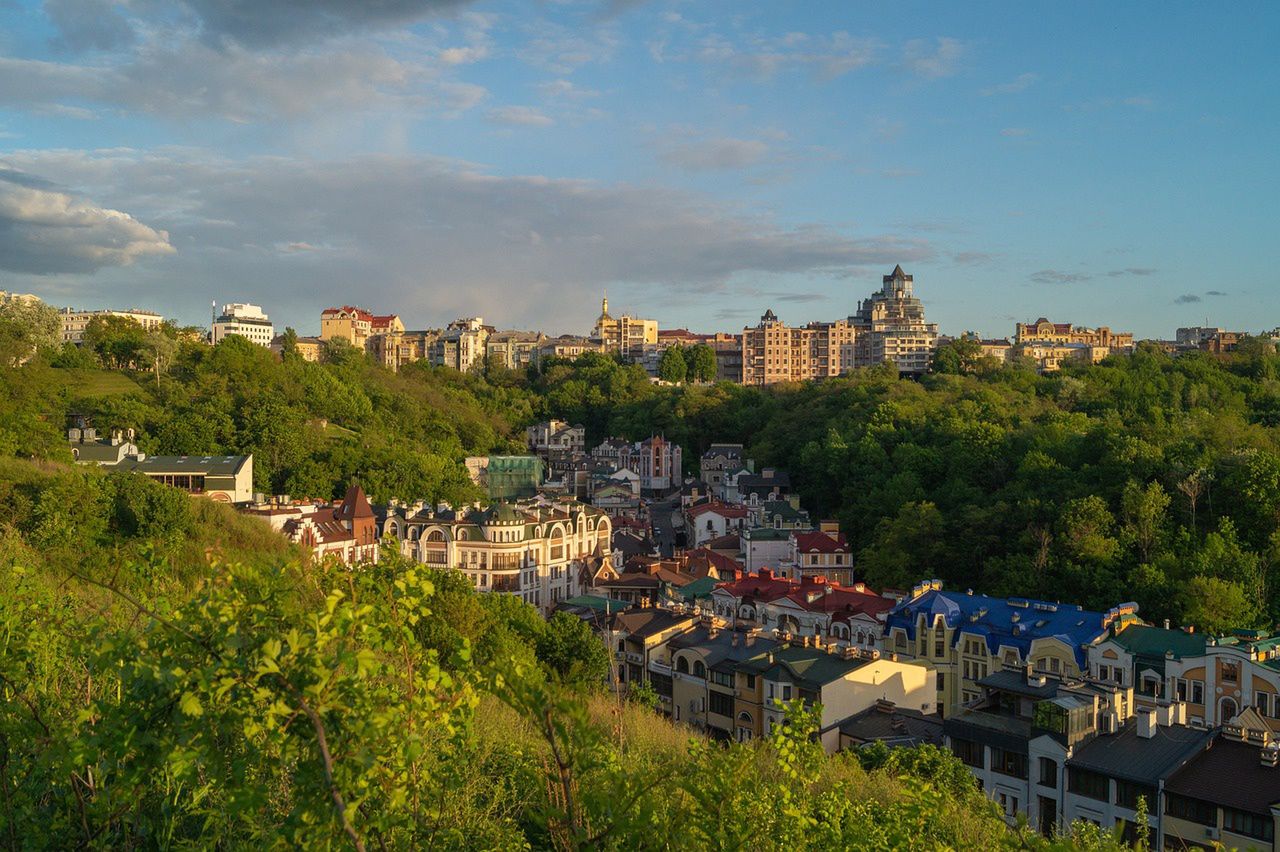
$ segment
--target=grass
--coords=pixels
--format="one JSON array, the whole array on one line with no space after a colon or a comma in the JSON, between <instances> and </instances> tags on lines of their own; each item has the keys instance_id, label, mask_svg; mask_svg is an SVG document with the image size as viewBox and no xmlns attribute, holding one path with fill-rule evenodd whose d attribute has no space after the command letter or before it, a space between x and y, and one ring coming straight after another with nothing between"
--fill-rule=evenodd
<instances>
[{"instance_id":1,"label":"grass","mask_svg":"<svg viewBox=\"0 0 1280 852\"><path fill-rule=\"evenodd\" d=\"M62 379L63 387L70 398L93 398L119 395L138 392L148 393L149 389L140 382L139 378L145 381L146 374L135 375L121 371L111 371L100 369L69 368L56 370L55 374Z\"/></svg>"}]
</instances>

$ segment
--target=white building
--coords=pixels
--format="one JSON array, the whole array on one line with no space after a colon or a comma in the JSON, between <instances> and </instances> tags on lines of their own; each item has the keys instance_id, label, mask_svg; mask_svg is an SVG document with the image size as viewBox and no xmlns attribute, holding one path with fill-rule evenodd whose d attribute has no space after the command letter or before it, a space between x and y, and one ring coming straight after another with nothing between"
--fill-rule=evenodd
<instances>
[{"instance_id":1,"label":"white building","mask_svg":"<svg viewBox=\"0 0 1280 852\"><path fill-rule=\"evenodd\" d=\"M62 323L62 339L64 343L68 342L78 344L82 343L84 333L90 321L96 317L119 317L134 320L147 331L159 328L165 319L159 314L134 308L126 311L108 309L89 311L79 311L69 308L59 310Z\"/></svg>"},{"instance_id":2,"label":"white building","mask_svg":"<svg viewBox=\"0 0 1280 852\"><path fill-rule=\"evenodd\" d=\"M274 328L268 317L258 305L246 303L229 303L224 306L221 314L212 323L212 343L216 344L227 337L234 335L245 337L253 343L269 348L274 336Z\"/></svg>"}]
</instances>

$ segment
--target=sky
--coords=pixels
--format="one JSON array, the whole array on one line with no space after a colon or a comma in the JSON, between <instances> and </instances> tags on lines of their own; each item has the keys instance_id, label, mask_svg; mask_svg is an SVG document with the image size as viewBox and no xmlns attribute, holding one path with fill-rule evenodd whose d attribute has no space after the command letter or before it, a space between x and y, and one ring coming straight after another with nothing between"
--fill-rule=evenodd
<instances>
[{"instance_id":1,"label":"sky","mask_svg":"<svg viewBox=\"0 0 1280 852\"><path fill-rule=\"evenodd\" d=\"M55 305L152 309L185 323L208 325L211 302L253 302L302 334L317 334L322 308L347 303L401 316L410 328L436 327L476 314L497 327L587 334L607 292L611 310L656 318L663 328L738 332L770 307L788 324L847 317L899 262L944 333L1011 336L1014 322L1046 318L1169 339L1177 326L1205 324L1255 332L1280 326L1280 65L1274 54L1280 3L734 2L671 0L378 0L0 0L0 289L35 293Z\"/></svg>"}]
</instances>

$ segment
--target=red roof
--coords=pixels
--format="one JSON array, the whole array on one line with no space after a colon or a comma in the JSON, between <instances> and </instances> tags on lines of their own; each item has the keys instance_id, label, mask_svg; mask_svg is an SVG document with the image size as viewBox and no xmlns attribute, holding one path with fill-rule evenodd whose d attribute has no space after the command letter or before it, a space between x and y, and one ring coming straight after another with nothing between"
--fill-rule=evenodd
<instances>
[{"instance_id":1,"label":"red roof","mask_svg":"<svg viewBox=\"0 0 1280 852\"><path fill-rule=\"evenodd\" d=\"M735 533L730 533L710 540L704 543L703 547L712 550L721 550L731 548L736 549L740 549L740 537Z\"/></svg>"},{"instance_id":2,"label":"red roof","mask_svg":"<svg viewBox=\"0 0 1280 852\"><path fill-rule=\"evenodd\" d=\"M714 513L725 518L744 518L748 516L748 510L742 506L734 506L716 502L709 502L693 506L688 513L691 518L696 518L708 513Z\"/></svg>"},{"instance_id":3,"label":"red roof","mask_svg":"<svg viewBox=\"0 0 1280 852\"><path fill-rule=\"evenodd\" d=\"M786 599L808 611L830 613L837 619L861 613L877 615L893 608L896 601L878 595L860 583L847 587L827 581L825 577L806 577L799 583L774 576L769 569L761 569L755 574L750 574L733 583L723 583L717 587L743 600L768 603Z\"/></svg>"},{"instance_id":4,"label":"red roof","mask_svg":"<svg viewBox=\"0 0 1280 852\"><path fill-rule=\"evenodd\" d=\"M374 315L370 318L373 328L387 328L391 326L393 321L399 318L397 315L392 314L390 315Z\"/></svg>"},{"instance_id":5,"label":"red roof","mask_svg":"<svg viewBox=\"0 0 1280 852\"><path fill-rule=\"evenodd\" d=\"M754 574L749 574L736 582L720 584L717 588L722 589L736 597L750 601L760 600L769 601L785 596L796 584L792 581L774 576L770 569L760 569Z\"/></svg>"},{"instance_id":6,"label":"red roof","mask_svg":"<svg viewBox=\"0 0 1280 852\"><path fill-rule=\"evenodd\" d=\"M838 533L834 535L821 531L793 532L797 547L800 552L841 553L849 553L849 547L843 533Z\"/></svg>"},{"instance_id":7,"label":"red roof","mask_svg":"<svg viewBox=\"0 0 1280 852\"><path fill-rule=\"evenodd\" d=\"M700 576L705 576L706 572L701 571L701 563L704 559L707 564L715 568L721 579L732 578L736 579L742 575L743 569L742 563L730 557L715 552L706 547L690 550L685 554L686 564L689 568L690 572Z\"/></svg>"},{"instance_id":8,"label":"red roof","mask_svg":"<svg viewBox=\"0 0 1280 852\"><path fill-rule=\"evenodd\" d=\"M341 307L328 308L322 311L322 318L341 313L352 314L358 318L372 323L374 319L373 315L365 309L353 306L345 305Z\"/></svg>"}]
</instances>

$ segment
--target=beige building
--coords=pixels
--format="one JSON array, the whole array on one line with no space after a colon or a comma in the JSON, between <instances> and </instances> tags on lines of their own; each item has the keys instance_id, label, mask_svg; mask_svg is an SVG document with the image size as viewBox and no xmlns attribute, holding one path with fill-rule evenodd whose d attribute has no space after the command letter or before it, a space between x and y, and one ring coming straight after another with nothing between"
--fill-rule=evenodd
<instances>
[{"instance_id":1,"label":"beige building","mask_svg":"<svg viewBox=\"0 0 1280 852\"><path fill-rule=\"evenodd\" d=\"M559 602L583 593L597 569L611 558L612 521L603 511L572 500L535 500L499 501L484 509L431 511L418 507L390 506L382 532L399 540L403 554L432 567L460 569L478 591L509 593L549 614Z\"/></svg>"},{"instance_id":2,"label":"beige building","mask_svg":"<svg viewBox=\"0 0 1280 852\"><path fill-rule=\"evenodd\" d=\"M68 342L78 344L82 342L84 333L90 321L96 317L118 317L131 320L139 324L145 331L151 331L160 327L165 322L161 315L153 312L136 309L124 310L111 310L77 311L70 308L64 308L59 311L62 327L62 339L64 343Z\"/></svg>"},{"instance_id":3,"label":"beige building","mask_svg":"<svg viewBox=\"0 0 1280 852\"><path fill-rule=\"evenodd\" d=\"M501 331L490 334L486 342L486 355L508 369L515 370L522 370L537 362L539 349L547 340L546 335L540 332L510 331Z\"/></svg>"},{"instance_id":4,"label":"beige building","mask_svg":"<svg viewBox=\"0 0 1280 852\"><path fill-rule=\"evenodd\" d=\"M552 358L560 358L572 360L588 352L604 352L603 345L600 341L573 335L562 335L557 337L547 339L538 348L538 357L539 361Z\"/></svg>"},{"instance_id":5,"label":"beige building","mask_svg":"<svg viewBox=\"0 0 1280 852\"><path fill-rule=\"evenodd\" d=\"M317 337L297 337L296 342L296 349L299 356L302 360L310 362L318 362L322 359L324 341ZM284 335L277 335L270 343L270 350L277 355L282 355L284 347Z\"/></svg>"},{"instance_id":6,"label":"beige building","mask_svg":"<svg viewBox=\"0 0 1280 852\"><path fill-rule=\"evenodd\" d=\"M609 314L607 297L602 302L601 313L591 334L592 339L599 342L605 351L616 352L629 357L634 357L642 353L646 345L656 345L658 341L658 324L656 320L646 319L625 315L614 317Z\"/></svg>"},{"instance_id":7,"label":"beige building","mask_svg":"<svg viewBox=\"0 0 1280 852\"><path fill-rule=\"evenodd\" d=\"M1015 327L1015 343L1019 345L1038 344L1074 344L1101 348L1114 351L1130 351L1134 345L1133 333L1114 332L1108 327L1104 326L1093 329L1081 326L1074 326L1069 323L1054 323L1041 316L1037 321L1026 323L1017 323Z\"/></svg>"},{"instance_id":8,"label":"beige building","mask_svg":"<svg viewBox=\"0 0 1280 852\"><path fill-rule=\"evenodd\" d=\"M749 385L766 385L782 382L807 380L841 375L853 366L856 331L845 319L829 323L811 323L803 327L788 327L769 309L755 328L744 328L742 335L742 383Z\"/></svg>"},{"instance_id":9,"label":"beige building","mask_svg":"<svg viewBox=\"0 0 1280 852\"><path fill-rule=\"evenodd\" d=\"M435 330L424 330L406 331L402 329L373 335L367 340L366 349L372 359L396 372L403 366L429 358L433 347L439 336L439 332Z\"/></svg>"},{"instance_id":10,"label":"beige building","mask_svg":"<svg viewBox=\"0 0 1280 852\"><path fill-rule=\"evenodd\" d=\"M214 345L229 336L241 336L260 346L269 347L274 337L274 328L267 314L257 305L246 303L229 303L223 306L221 314L214 319L211 330L211 340Z\"/></svg>"},{"instance_id":11,"label":"beige building","mask_svg":"<svg viewBox=\"0 0 1280 852\"><path fill-rule=\"evenodd\" d=\"M849 322L857 331L855 354L853 366L868 367L886 363L894 363L900 373L921 374L929 370L933 353L937 346L938 324L926 322L922 302L913 295L913 276L906 274L899 265L888 275L884 276L882 289L861 302Z\"/></svg>"},{"instance_id":12,"label":"beige building","mask_svg":"<svg viewBox=\"0 0 1280 852\"><path fill-rule=\"evenodd\" d=\"M470 317L452 321L435 341L432 347L431 362L438 366L446 366L462 372L468 372L482 366L486 353L486 344L494 329L486 325L482 317Z\"/></svg>"},{"instance_id":13,"label":"beige building","mask_svg":"<svg viewBox=\"0 0 1280 852\"><path fill-rule=\"evenodd\" d=\"M367 340L372 333L373 316L369 311L349 305L335 308L328 308L321 312L321 340L343 339L358 349L364 349Z\"/></svg>"}]
</instances>

